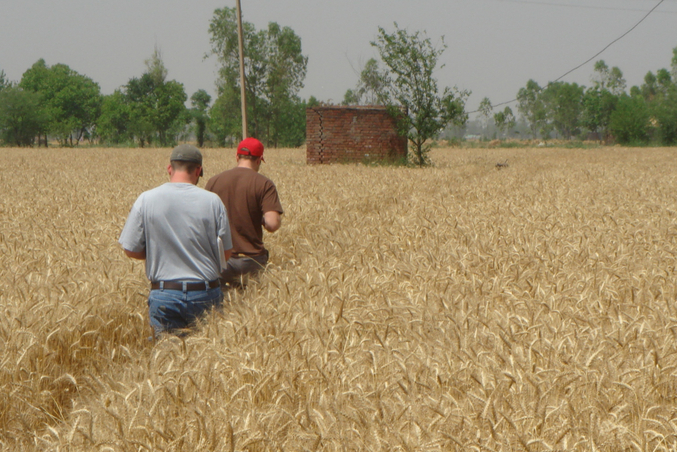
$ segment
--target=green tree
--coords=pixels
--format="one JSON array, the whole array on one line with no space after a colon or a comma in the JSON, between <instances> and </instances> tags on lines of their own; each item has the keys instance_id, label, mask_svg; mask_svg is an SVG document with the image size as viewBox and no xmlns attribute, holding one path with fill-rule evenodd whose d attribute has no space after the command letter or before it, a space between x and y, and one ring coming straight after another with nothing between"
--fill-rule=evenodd
<instances>
[{"instance_id":1,"label":"green tree","mask_svg":"<svg viewBox=\"0 0 677 452\"><path fill-rule=\"evenodd\" d=\"M583 108L582 100L585 88L575 83L560 82L552 82L541 92L541 98L546 110L546 116L551 126L559 132L563 138L570 139L577 133Z\"/></svg>"},{"instance_id":2,"label":"green tree","mask_svg":"<svg viewBox=\"0 0 677 452\"><path fill-rule=\"evenodd\" d=\"M622 144L646 144L649 139L650 112L646 100L640 96L630 96L624 94L619 97L617 106L613 113L611 114L609 128L615 139Z\"/></svg>"},{"instance_id":3,"label":"green tree","mask_svg":"<svg viewBox=\"0 0 677 452\"><path fill-rule=\"evenodd\" d=\"M130 109L125 94L120 90L116 90L112 94L104 96L101 109L101 113L98 119L96 128L98 136L106 143L113 144L120 144L125 143L132 139L130 128L131 128Z\"/></svg>"},{"instance_id":4,"label":"green tree","mask_svg":"<svg viewBox=\"0 0 677 452\"><path fill-rule=\"evenodd\" d=\"M537 137L539 133L549 133L547 126L546 109L541 98L541 93L542 89L535 80L530 79L527 83L526 87L520 89L517 94L518 106L518 110L529 126L530 131L533 138Z\"/></svg>"},{"instance_id":5,"label":"green tree","mask_svg":"<svg viewBox=\"0 0 677 452\"><path fill-rule=\"evenodd\" d=\"M7 86L0 89L0 138L6 144L18 146L32 146L36 137L46 126L46 117L43 110L40 105L40 98L37 93L14 86Z\"/></svg>"},{"instance_id":6,"label":"green tree","mask_svg":"<svg viewBox=\"0 0 677 452\"><path fill-rule=\"evenodd\" d=\"M358 105L360 104L360 100L359 91L356 89L348 89L344 95L344 98L342 102L342 105L346 106L353 105Z\"/></svg>"},{"instance_id":7,"label":"green tree","mask_svg":"<svg viewBox=\"0 0 677 452\"><path fill-rule=\"evenodd\" d=\"M298 109L301 104L297 95L303 85L307 69L308 58L302 54L301 40L290 27L280 27L276 22L270 22L265 30L257 31L251 23L243 22L243 32L245 43L245 63L248 128L251 134L274 146L290 144L283 141L287 135L288 122L290 117L306 121L286 111L290 106ZM221 66L217 83L218 97L215 103L216 122L212 121L212 130L219 137L238 136L241 124L239 62L236 13L235 8L223 8L215 11L209 30L212 49L211 54L216 56ZM234 120L225 120L226 114Z\"/></svg>"},{"instance_id":8,"label":"green tree","mask_svg":"<svg viewBox=\"0 0 677 452\"><path fill-rule=\"evenodd\" d=\"M129 131L132 137L138 140L140 147L145 147L146 144L151 145L155 136L154 114L157 103L155 93L155 86L152 78L147 72L139 78L134 78L130 79L124 89L126 101L129 107Z\"/></svg>"},{"instance_id":9,"label":"green tree","mask_svg":"<svg viewBox=\"0 0 677 452\"><path fill-rule=\"evenodd\" d=\"M343 105L377 105L381 104L384 96L386 73L381 70L376 59L372 58L367 61L364 68L361 72L357 85L354 90L349 89L344 96L344 100Z\"/></svg>"},{"instance_id":10,"label":"green tree","mask_svg":"<svg viewBox=\"0 0 677 452\"><path fill-rule=\"evenodd\" d=\"M209 119L208 112L209 105L211 101L211 97L205 90L200 89L191 96L191 103L192 107L191 112L195 125L195 133L197 142L199 147L203 147L205 139L205 135L208 119Z\"/></svg>"},{"instance_id":11,"label":"green tree","mask_svg":"<svg viewBox=\"0 0 677 452\"><path fill-rule=\"evenodd\" d=\"M239 88L232 86L223 86L220 90L221 92L214 102L209 111L209 130L213 135L216 141L220 146L231 145L239 140L241 133L241 116L240 93L235 91Z\"/></svg>"},{"instance_id":12,"label":"green tree","mask_svg":"<svg viewBox=\"0 0 677 452\"><path fill-rule=\"evenodd\" d=\"M129 133L138 140L141 147L156 141L161 146L170 146L176 142L176 137L189 121L189 115L185 105L187 98L183 85L175 80L166 81L167 72L157 48L152 57L146 61L147 70L141 77L130 79L123 89L126 101L129 107Z\"/></svg>"},{"instance_id":13,"label":"green tree","mask_svg":"<svg viewBox=\"0 0 677 452\"><path fill-rule=\"evenodd\" d=\"M606 90L617 96L625 92L626 84L622 71L617 67L609 68L603 60L600 60L595 63L593 77L592 75L593 86L597 88L601 91Z\"/></svg>"},{"instance_id":14,"label":"green tree","mask_svg":"<svg viewBox=\"0 0 677 452\"><path fill-rule=\"evenodd\" d=\"M657 124L657 133L655 138L664 146L672 146L677 145L677 88L674 84L667 88L664 95L657 104L653 107L652 112Z\"/></svg>"},{"instance_id":15,"label":"green tree","mask_svg":"<svg viewBox=\"0 0 677 452\"><path fill-rule=\"evenodd\" d=\"M86 76L80 74L63 64L57 64L49 68L41 58L29 70L25 72L19 85L26 90L36 92L40 97L40 102L48 117L48 132L58 139L61 145L70 145L77 144L82 138L90 137L99 115L102 101L99 85Z\"/></svg>"},{"instance_id":16,"label":"green tree","mask_svg":"<svg viewBox=\"0 0 677 452\"><path fill-rule=\"evenodd\" d=\"M7 79L4 70L0 70L0 91L1 91L11 86L11 82Z\"/></svg>"},{"instance_id":17,"label":"green tree","mask_svg":"<svg viewBox=\"0 0 677 452\"><path fill-rule=\"evenodd\" d=\"M307 103L306 107L309 108L320 106L320 102L318 99L311 95L307 102Z\"/></svg>"},{"instance_id":18,"label":"green tree","mask_svg":"<svg viewBox=\"0 0 677 452\"><path fill-rule=\"evenodd\" d=\"M381 57L387 68L383 86L382 99L398 120L400 132L407 137L413 148L413 161L421 167L429 162L428 153L431 146L427 141L435 137L450 123L461 125L468 119L463 107L470 92L446 87L440 96L436 80L433 76L439 58L446 47L443 40L441 48L434 47L429 38L422 37L419 32L411 34L395 25L395 30L391 35L379 26L378 39L370 44L377 48Z\"/></svg>"},{"instance_id":19,"label":"green tree","mask_svg":"<svg viewBox=\"0 0 677 452\"><path fill-rule=\"evenodd\" d=\"M515 127L516 121L515 115L510 107L506 106L503 111L500 111L494 114L494 121L499 130L504 134L508 131Z\"/></svg>"},{"instance_id":20,"label":"green tree","mask_svg":"<svg viewBox=\"0 0 677 452\"><path fill-rule=\"evenodd\" d=\"M594 133L599 134L602 139L608 138L608 131L611 115L615 110L619 97L612 94L609 90L597 87L587 88L582 99L582 108L581 125Z\"/></svg>"},{"instance_id":21,"label":"green tree","mask_svg":"<svg viewBox=\"0 0 677 452\"><path fill-rule=\"evenodd\" d=\"M644 82L640 88L641 96L648 102L652 102L659 92L658 81L657 77L650 70L644 77Z\"/></svg>"},{"instance_id":22,"label":"green tree","mask_svg":"<svg viewBox=\"0 0 677 452\"><path fill-rule=\"evenodd\" d=\"M492 116L493 107L489 98L485 96L481 101L478 108L480 121L482 125L482 128L485 134L489 126L490 120Z\"/></svg>"}]
</instances>

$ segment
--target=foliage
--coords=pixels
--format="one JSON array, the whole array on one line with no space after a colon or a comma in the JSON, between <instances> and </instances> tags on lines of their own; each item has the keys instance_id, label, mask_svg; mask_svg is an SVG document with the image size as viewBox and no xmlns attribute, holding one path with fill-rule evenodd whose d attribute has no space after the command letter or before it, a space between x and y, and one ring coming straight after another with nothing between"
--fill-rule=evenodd
<instances>
[{"instance_id":1,"label":"foliage","mask_svg":"<svg viewBox=\"0 0 677 452\"><path fill-rule=\"evenodd\" d=\"M273 21L269 23L267 29L258 31L251 23L243 22L243 35L246 42L244 60L246 79L248 133L273 146L293 145L297 140L287 141L290 120L296 121L292 126L294 130L306 129L297 121L306 119L290 112L289 108L296 110L301 107L301 102L297 95L303 85L307 69L308 58L302 54L301 40L290 27L282 27ZM216 9L209 28L212 55L216 55L221 66L217 83L218 97L215 103L220 120L212 120L213 132L221 142L228 137L240 135L241 125L239 61L236 8ZM224 120L229 115L233 120Z\"/></svg>"},{"instance_id":2,"label":"foliage","mask_svg":"<svg viewBox=\"0 0 677 452\"><path fill-rule=\"evenodd\" d=\"M626 84L622 71L617 66L609 69L604 60L600 60L595 63L594 72L592 79L594 87L602 91L606 90L617 96L625 92Z\"/></svg>"},{"instance_id":3,"label":"foliage","mask_svg":"<svg viewBox=\"0 0 677 452\"><path fill-rule=\"evenodd\" d=\"M516 119L512 110L509 106L506 106L503 111L498 112L494 114L494 122L501 132L505 134L509 130L515 127Z\"/></svg>"},{"instance_id":4,"label":"foliage","mask_svg":"<svg viewBox=\"0 0 677 452\"><path fill-rule=\"evenodd\" d=\"M377 105L381 104L383 100L387 73L381 70L376 59L370 58L367 62L360 74L360 78L355 89L348 89L344 96L343 105Z\"/></svg>"},{"instance_id":5,"label":"foliage","mask_svg":"<svg viewBox=\"0 0 677 452\"><path fill-rule=\"evenodd\" d=\"M671 146L677 145L677 85L671 84L666 90L664 94L653 105L652 112L656 122L656 134L654 138L662 145Z\"/></svg>"},{"instance_id":6,"label":"foliage","mask_svg":"<svg viewBox=\"0 0 677 452\"><path fill-rule=\"evenodd\" d=\"M616 107L618 100L618 96L616 96L606 89L598 87L593 87L586 90L582 99L582 106L581 125L585 127L593 133L598 133L602 139L606 139L611 116Z\"/></svg>"},{"instance_id":7,"label":"foliage","mask_svg":"<svg viewBox=\"0 0 677 452\"><path fill-rule=\"evenodd\" d=\"M538 134L545 130L546 126L546 109L540 97L540 93L542 89L534 80L530 79L527 83L526 87L520 89L517 94L518 106L518 110L524 119L529 125L532 138L536 138Z\"/></svg>"},{"instance_id":8,"label":"foliage","mask_svg":"<svg viewBox=\"0 0 677 452\"><path fill-rule=\"evenodd\" d=\"M46 126L46 117L40 105L40 99L38 94L34 92L25 90L19 87L9 86L0 90L0 139L6 144L18 146L32 146L35 138Z\"/></svg>"},{"instance_id":9,"label":"foliage","mask_svg":"<svg viewBox=\"0 0 677 452\"><path fill-rule=\"evenodd\" d=\"M429 38L423 38L418 31L411 34L404 29L400 29L395 22L395 31L391 34L381 27L376 41L370 44L378 49L381 58L387 67L383 85L384 88L380 95L383 103L389 106L392 113L398 120L400 132L405 135L413 146L413 161L420 167L430 162L427 156L431 146L425 142L437 136L448 123L463 124L467 119L467 115L464 111L465 101L470 93L447 87L439 94L437 82L433 75L439 58L446 47L443 40L441 48L434 47Z\"/></svg>"},{"instance_id":10,"label":"foliage","mask_svg":"<svg viewBox=\"0 0 677 452\"><path fill-rule=\"evenodd\" d=\"M167 72L158 50L156 49L153 56L146 62L147 70L140 78L132 78L123 88L124 98L129 110L129 120L127 127L130 136L137 140L141 148L156 141L161 146L170 146L174 144L178 135L189 121L189 115L185 105L187 98L183 85L175 80L166 81Z\"/></svg>"},{"instance_id":11,"label":"foliage","mask_svg":"<svg viewBox=\"0 0 677 452\"><path fill-rule=\"evenodd\" d=\"M102 140L106 143L113 144L120 144L132 141L133 136L131 131L133 127L131 123L131 111L125 95L121 90L116 90L112 94L104 96L101 109L101 113L97 122L97 133Z\"/></svg>"},{"instance_id":12,"label":"foliage","mask_svg":"<svg viewBox=\"0 0 677 452\"><path fill-rule=\"evenodd\" d=\"M485 130L489 125L490 120L492 116L493 107L489 98L485 96L481 101L478 108L479 113L479 117L483 127Z\"/></svg>"},{"instance_id":13,"label":"foliage","mask_svg":"<svg viewBox=\"0 0 677 452\"><path fill-rule=\"evenodd\" d=\"M0 70L0 91L1 91L11 86L11 83L7 78L5 73L4 70Z\"/></svg>"},{"instance_id":14,"label":"foliage","mask_svg":"<svg viewBox=\"0 0 677 452\"><path fill-rule=\"evenodd\" d=\"M241 134L241 114L235 113L241 110L239 89L234 86L222 86L220 90L221 92L213 104L209 111L209 129L217 143L221 146L234 143L238 141Z\"/></svg>"},{"instance_id":15,"label":"foliage","mask_svg":"<svg viewBox=\"0 0 677 452\"><path fill-rule=\"evenodd\" d=\"M610 120L609 129L617 141L622 144L640 145L648 143L649 137L650 114L645 98L638 96L630 96L626 94L620 96L616 108L611 115Z\"/></svg>"},{"instance_id":16,"label":"foliage","mask_svg":"<svg viewBox=\"0 0 677 452\"><path fill-rule=\"evenodd\" d=\"M94 131L94 127L100 113L102 98L99 85L86 76L79 74L64 64L57 64L51 67L47 66L44 60L40 58L30 69L25 72L19 85L23 89L37 93L40 99L40 103L48 118L48 132L59 140L62 146L77 144L83 138L90 138Z\"/></svg>"},{"instance_id":17,"label":"foliage","mask_svg":"<svg viewBox=\"0 0 677 452\"><path fill-rule=\"evenodd\" d=\"M208 113L209 104L211 101L211 97L205 90L200 89L191 96L191 104L193 108L191 110L191 115L193 119L195 127L195 135L199 147L203 147L204 143L207 124L209 118Z\"/></svg>"},{"instance_id":18,"label":"foliage","mask_svg":"<svg viewBox=\"0 0 677 452\"><path fill-rule=\"evenodd\" d=\"M554 82L547 85L540 95L546 112L546 117L548 121L548 128L553 128L559 132L561 136L567 139L571 139L578 131L579 123L582 111L582 100L584 92L584 87L575 83L559 82Z\"/></svg>"}]
</instances>

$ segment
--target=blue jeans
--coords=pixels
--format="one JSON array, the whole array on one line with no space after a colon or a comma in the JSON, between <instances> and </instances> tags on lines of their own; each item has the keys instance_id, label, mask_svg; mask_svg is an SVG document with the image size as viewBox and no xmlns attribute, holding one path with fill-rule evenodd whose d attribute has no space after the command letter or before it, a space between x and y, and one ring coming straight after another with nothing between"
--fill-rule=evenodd
<instances>
[{"instance_id":1,"label":"blue jeans","mask_svg":"<svg viewBox=\"0 0 677 452\"><path fill-rule=\"evenodd\" d=\"M164 331L170 332L189 328L200 316L213 307L221 307L223 299L223 293L220 286L212 289L196 291L166 290L151 290L148 299L150 322L157 336Z\"/></svg>"}]
</instances>

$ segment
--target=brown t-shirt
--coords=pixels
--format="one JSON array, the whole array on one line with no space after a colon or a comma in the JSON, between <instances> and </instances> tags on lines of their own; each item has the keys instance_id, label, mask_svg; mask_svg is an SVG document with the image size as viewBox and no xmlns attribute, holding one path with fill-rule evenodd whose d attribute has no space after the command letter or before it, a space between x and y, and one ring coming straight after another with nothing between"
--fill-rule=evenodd
<instances>
[{"instance_id":1,"label":"brown t-shirt","mask_svg":"<svg viewBox=\"0 0 677 452\"><path fill-rule=\"evenodd\" d=\"M283 214L282 208L275 185L270 179L249 168L235 167L210 178L205 187L206 190L216 193L222 200L226 208L230 224L233 247L233 252L248 255L259 255L264 253L262 221L264 212L275 211Z\"/></svg>"}]
</instances>

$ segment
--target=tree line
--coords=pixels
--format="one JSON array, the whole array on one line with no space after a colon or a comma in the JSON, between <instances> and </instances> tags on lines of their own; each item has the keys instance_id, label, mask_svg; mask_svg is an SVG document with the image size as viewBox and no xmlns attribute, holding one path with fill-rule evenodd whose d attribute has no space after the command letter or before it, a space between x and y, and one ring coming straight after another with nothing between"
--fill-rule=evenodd
<instances>
[{"instance_id":1,"label":"tree line","mask_svg":"<svg viewBox=\"0 0 677 452\"><path fill-rule=\"evenodd\" d=\"M558 81L541 87L532 79L517 93L518 111L527 123L533 137L550 138L554 133L565 139L595 137L605 141L633 145L655 144L669 146L677 144L677 48L674 48L670 69L661 68L655 73L648 71L641 86L633 86L628 90L621 70L617 67L609 68L603 60L595 62L591 87ZM499 128L505 131L510 127L511 112L507 106L502 113L494 114L494 120Z\"/></svg>"},{"instance_id":2,"label":"tree line","mask_svg":"<svg viewBox=\"0 0 677 452\"><path fill-rule=\"evenodd\" d=\"M0 141L9 145L22 146L47 145L48 139L57 140L61 146L72 146L84 141L109 145L168 146L191 135L201 147L206 141L222 146L239 142L242 120L236 9L232 8L216 9L209 26L211 48L208 55L217 57L219 68L216 84L217 96L213 103L210 94L201 89L188 98L182 83L169 79L158 48L146 62L146 71L109 95L102 95L98 83L62 64L49 66L41 59L25 72L19 82L10 82L0 70ZM628 89L619 67L609 68L602 59L595 64L591 87L559 81L542 86L532 79L516 93L517 113L508 106L496 112L486 96L480 103L479 116L484 123L492 122L502 136L510 136L519 120L526 124L533 138L597 139L625 144L677 145L677 51L675 47L670 69L648 72L642 85ZM370 59L361 72L355 88L345 92L343 105L386 105L397 120L399 132L408 137L414 162L420 166L426 163L431 140L449 126L463 127L469 117L464 105L471 91L446 87L440 90L433 73L446 46L435 47L425 35L401 29L396 25L392 34L380 27L376 40L370 44L379 50L381 61ZM312 96L306 101L298 97L306 76L308 57L302 54L301 38L290 28L271 21L266 29L257 30L252 23L244 22L247 117L250 134L270 146L299 147L305 140L305 109L320 103Z\"/></svg>"},{"instance_id":3,"label":"tree line","mask_svg":"<svg viewBox=\"0 0 677 452\"><path fill-rule=\"evenodd\" d=\"M502 137L511 135L520 119L526 124L532 138L548 139L556 137L567 139L580 139L595 138L601 141L633 145L655 144L668 146L677 144L677 48L674 48L671 69L660 69L655 73L648 71L641 86L634 86L627 90L622 71L617 67L609 68L602 59L595 63L590 87L566 82L558 81L542 86L531 79L516 95L517 113L509 106L495 112L489 98L483 98L478 107L479 118L486 128L491 121ZM382 103L388 99L387 93L392 87L390 73L410 72L410 68L396 68L382 54L382 60L387 66L382 70L378 60L370 59L366 64L355 87L346 91L342 105ZM470 95L466 90L454 99L457 103ZM419 56L413 57L426 64L431 62ZM450 124L458 125L457 121Z\"/></svg>"},{"instance_id":4,"label":"tree line","mask_svg":"<svg viewBox=\"0 0 677 452\"><path fill-rule=\"evenodd\" d=\"M47 65L44 59L39 60L23 74L20 81L11 82L0 69L0 142L13 146L46 146L49 140L56 140L62 146L74 146L84 141L107 145L170 146L191 136L202 146L208 141L215 145L223 146L239 141L241 130L240 87L236 13L234 8L216 9L209 26L211 49L209 55L215 55L220 65L217 81L217 96L213 103L210 95L202 88L188 98L183 83L170 79L158 48L147 61L145 71L108 95L102 94L98 83L63 64ZM305 80L308 58L302 54L301 40L292 29L271 22L265 30L258 30L250 23L244 21L246 82L248 129L251 134L271 146L300 146L305 140L305 110L307 103L297 95Z\"/></svg>"}]
</instances>

